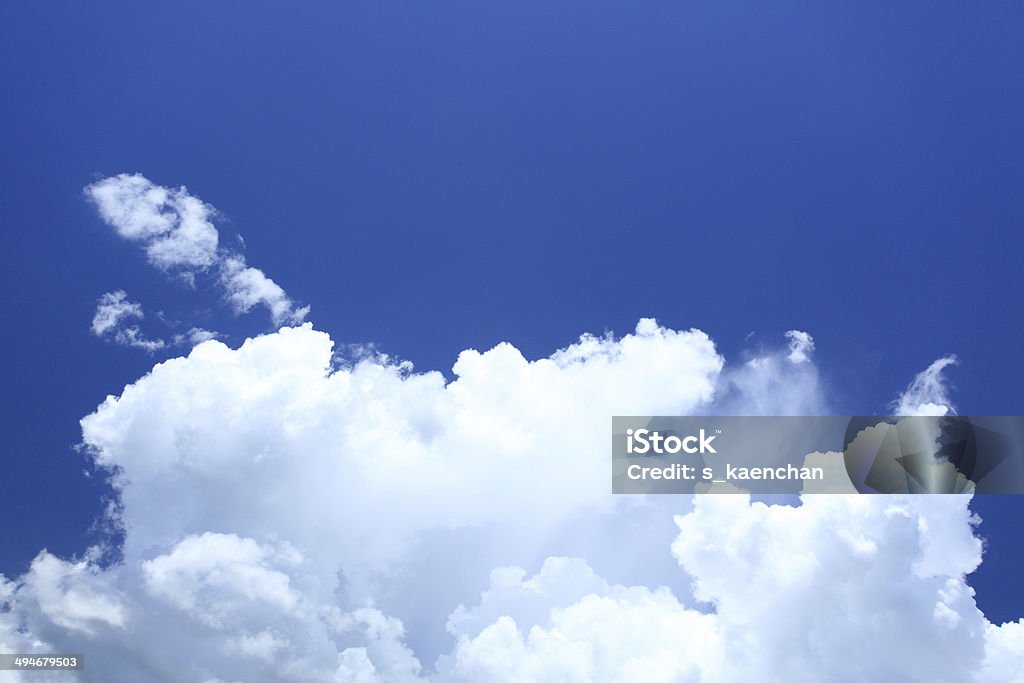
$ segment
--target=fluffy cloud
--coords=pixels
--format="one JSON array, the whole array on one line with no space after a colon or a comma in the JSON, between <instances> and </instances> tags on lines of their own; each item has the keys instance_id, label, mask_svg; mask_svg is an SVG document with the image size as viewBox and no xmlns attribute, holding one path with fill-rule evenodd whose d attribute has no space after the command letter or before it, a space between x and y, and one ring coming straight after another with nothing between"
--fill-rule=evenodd
<instances>
[{"instance_id":1,"label":"fluffy cloud","mask_svg":"<svg viewBox=\"0 0 1024 683\"><path fill-rule=\"evenodd\" d=\"M997 626L990 624L987 628L985 657L979 679L985 681L1005 681L1009 683L1024 683L1024 623L1024 618L1016 622L1012 622Z\"/></svg>"},{"instance_id":2,"label":"fluffy cloud","mask_svg":"<svg viewBox=\"0 0 1024 683\"><path fill-rule=\"evenodd\" d=\"M548 523L592 506L605 507L614 504L607 494L607 416L616 413L693 412L711 404L723 361L706 335L698 331L676 332L643 320L635 333L620 340L588 336L548 358L529 362L512 346L504 343L486 352L463 351L452 369L457 378L449 384L439 372L413 373L406 367L369 358L332 372L332 344L328 336L306 325L248 341L235 351L218 342L201 343L187 358L169 359L83 421L83 435L100 465L118 469L122 503L132 528L123 549L129 559L154 545L170 547L186 535L208 532L211 522L242 536L261 539L274 534L322 557L331 572L342 566L358 574L360 564L387 561L417 530L494 522ZM372 529L353 522L355 516L373 518Z\"/></svg>"},{"instance_id":3,"label":"fluffy cloud","mask_svg":"<svg viewBox=\"0 0 1024 683\"><path fill-rule=\"evenodd\" d=\"M616 586L602 593L592 593L567 607L553 609L544 624L524 629L511 616L501 616L473 639L461 639L452 655L443 659L439 667L441 680L528 683L552 681L609 682L625 681L650 682L701 681L703 672L722 667L724 642L714 616L685 608L669 590Z\"/></svg>"},{"instance_id":4,"label":"fluffy cloud","mask_svg":"<svg viewBox=\"0 0 1024 683\"><path fill-rule=\"evenodd\" d=\"M595 573L582 558L548 557L537 575L524 581L527 572L519 567L498 567L490 573L490 587L481 594L480 604L468 610L461 604L448 618L447 630L457 637L476 636L485 627L503 617L508 617L521 627L543 623L552 608L568 606L590 594L607 594L609 587L606 581Z\"/></svg>"},{"instance_id":5,"label":"fluffy cloud","mask_svg":"<svg viewBox=\"0 0 1024 683\"><path fill-rule=\"evenodd\" d=\"M739 496L698 496L693 512L676 517L679 532L671 550L693 582L694 596L712 609L702 611L682 605L668 590L602 585L567 606L561 599L565 591L544 587L594 583L586 565L551 562L527 582L512 570L497 572L475 611L506 612L472 635L461 635L453 653L441 660L441 677L456 681L699 681L719 683L760 680L860 682L866 680L945 681L1019 681L1022 660L1021 624L992 626L978 610L965 576L981 562L981 544L973 534L967 496L919 497L808 496L800 507L770 506ZM516 614L520 600L531 604L533 614ZM549 610L538 620L536 603L546 601ZM491 610L499 594L501 607Z\"/></svg>"},{"instance_id":6,"label":"fluffy cloud","mask_svg":"<svg viewBox=\"0 0 1024 683\"><path fill-rule=\"evenodd\" d=\"M728 366L706 333L670 330L644 319L623 338L587 336L545 358L529 361L510 344L459 354L451 380L370 354L338 365L330 338L307 324L250 340L235 350L212 340L158 366L82 420L83 440L100 466L109 468L121 501L112 521L125 529L120 562L102 568L89 558L66 562L43 552L26 574L0 586L0 643L31 649L91 653L86 681L213 680L351 681L750 680L857 680L886 670L886 680L962 680L995 681L1021 663L1019 629L993 626L978 612L964 577L981 559L966 499L949 496L915 500L834 496L807 497L802 507L766 506L745 498L616 497L609 495L608 438L612 414L695 414L744 410L829 412L806 338L796 359L791 345Z\"/></svg>"},{"instance_id":7,"label":"fluffy cloud","mask_svg":"<svg viewBox=\"0 0 1024 683\"><path fill-rule=\"evenodd\" d=\"M66 562L44 551L33 562L25 578L25 592L32 596L36 610L35 621L42 624L51 624L67 631L92 637L103 631L124 630L126 623L126 609L116 590L109 585L110 576L103 574L91 561Z\"/></svg>"},{"instance_id":8,"label":"fluffy cloud","mask_svg":"<svg viewBox=\"0 0 1024 683\"><path fill-rule=\"evenodd\" d=\"M241 312L246 312L256 305L264 305L270 311L274 324L301 322L309 311L308 307L298 307L285 293L283 289L261 271L247 265L244 256L236 251L219 246L219 233L213 222L217 213L215 208L190 194L185 187L169 188L155 184L140 174L123 173L94 182L85 188L85 194L96 208L99 215L119 236L142 246L150 263L163 271L173 273L192 283L200 273L213 270L228 300Z\"/></svg>"},{"instance_id":9,"label":"fluffy cloud","mask_svg":"<svg viewBox=\"0 0 1024 683\"><path fill-rule=\"evenodd\" d=\"M701 497L694 512L676 519L681 532L671 548L683 567L693 578L695 597L712 604L725 641L728 681L750 680L751 676L790 681L821 680L814 662L827 662L831 681L886 679L966 681L975 674L984 652L986 622L973 603L973 592L963 578L980 563L981 544L973 535L967 497L867 497L835 495L806 497L798 508L751 503L742 496Z\"/></svg>"},{"instance_id":10,"label":"fluffy cloud","mask_svg":"<svg viewBox=\"0 0 1024 683\"><path fill-rule=\"evenodd\" d=\"M287 613L293 611L301 601L299 595L292 589L287 571L301 561L301 556L287 544L280 547L262 546L251 539L243 539L233 534L207 533L197 536L190 536L177 543L171 551L141 563L144 588L149 594L188 614L192 618L218 629L224 629L239 618L233 611L237 605L255 603L259 609L268 608Z\"/></svg>"}]
</instances>

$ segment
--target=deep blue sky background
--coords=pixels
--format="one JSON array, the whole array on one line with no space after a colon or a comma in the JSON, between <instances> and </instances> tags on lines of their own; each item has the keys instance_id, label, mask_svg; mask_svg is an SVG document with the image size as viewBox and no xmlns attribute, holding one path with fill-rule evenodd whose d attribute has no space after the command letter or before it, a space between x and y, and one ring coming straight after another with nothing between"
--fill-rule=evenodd
<instances>
[{"instance_id":1,"label":"deep blue sky background","mask_svg":"<svg viewBox=\"0 0 1024 683\"><path fill-rule=\"evenodd\" d=\"M8 312L2 324L3 388L0 572L16 576L43 546L64 556L83 551L105 487L83 476L77 419L151 367L153 357L100 342L87 333L96 297L114 288L182 320L228 332L232 343L269 328L262 310L237 319L208 293L190 292L151 269L138 249L117 239L82 199L81 188L97 176L137 170L162 185L183 185L224 212L223 234L244 234L249 259L312 309L312 320L341 342L370 342L425 369L449 369L459 349L510 340L531 357L548 354L585 331L629 331L640 315L708 331L732 360L752 344L775 344L793 326L812 333L839 412L878 414L915 373L946 352L962 357L953 376L963 414L1021 414L1021 226L1024 215L1024 4L1013 2L808 3L667 2L449 3L331 3L181 2L163 8L132 3L8 2L0 6L0 227L0 280ZM1024 499L979 500L990 559L973 581L983 608L996 621L1024 615L1019 524Z\"/></svg>"}]
</instances>

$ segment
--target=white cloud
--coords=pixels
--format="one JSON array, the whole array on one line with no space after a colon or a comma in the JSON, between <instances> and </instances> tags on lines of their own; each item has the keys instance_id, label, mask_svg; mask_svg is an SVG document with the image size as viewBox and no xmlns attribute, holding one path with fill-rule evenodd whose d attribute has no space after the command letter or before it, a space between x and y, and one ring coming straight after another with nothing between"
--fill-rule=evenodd
<instances>
[{"instance_id":1,"label":"white cloud","mask_svg":"<svg viewBox=\"0 0 1024 683\"><path fill-rule=\"evenodd\" d=\"M219 247L219 233L213 222L217 213L215 208L189 193L186 187L168 188L155 184L140 174L124 173L95 182L85 188L85 193L95 206L101 218L123 238L142 245L150 263L164 271L172 272L190 282L194 282L197 275L211 270L215 271L225 296L239 312L246 312L258 304L266 306L275 324L301 322L309 311L308 307L298 307L275 282L258 269L248 266L243 255L235 250Z\"/></svg>"},{"instance_id":2,"label":"white cloud","mask_svg":"<svg viewBox=\"0 0 1024 683\"><path fill-rule=\"evenodd\" d=\"M180 346L187 346L191 347L210 340L222 337L218 332L198 327L191 327L186 333L173 335L174 344Z\"/></svg>"},{"instance_id":3,"label":"white cloud","mask_svg":"<svg viewBox=\"0 0 1024 683\"><path fill-rule=\"evenodd\" d=\"M973 522L964 496L919 497L809 496L800 507L769 506L736 496L698 496L693 512L677 517L679 533L671 548L682 568L692 579L696 597L713 606L709 613L685 606L666 589L601 587L566 606L560 590L545 591L537 587L562 583L565 564L545 567L528 581L494 577L477 610L486 609L498 591L509 610L473 635L461 636L452 654L440 662L445 681L706 681L728 683L754 680L858 682L868 680L943 681L1017 681L1024 650L1018 625L991 626L977 609L965 577L981 560L981 544L971 531ZM515 615L517 600L548 603L545 617ZM587 567L576 566L575 577L592 582Z\"/></svg>"},{"instance_id":4,"label":"white cloud","mask_svg":"<svg viewBox=\"0 0 1024 683\"><path fill-rule=\"evenodd\" d=\"M301 322L309 312L309 307L296 308L294 304L279 285L269 278L260 270L246 265L244 258L237 254L223 259L221 266L221 281L228 299L239 313L248 312L254 305L263 304L268 308L275 323L290 322Z\"/></svg>"},{"instance_id":5,"label":"white cloud","mask_svg":"<svg viewBox=\"0 0 1024 683\"><path fill-rule=\"evenodd\" d=\"M825 662L831 681L907 678L911 680L969 680L977 670L984 649L986 621L974 605L973 594L964 577L980 563L981 543L973 536L967 496L875 497L834 495L806 497L799 508L753 504L741 496L710 496L699 499L693 513L677 518L680 532L672 548L682 567L693 577L696 597L712 603L727 646L728 680L749 680L751 676L775 680L820 680L812 663Z\"/></svg>"},{"instance_id":6,"label":"white cloud","mask_svg":"<svg viewBox=\"0 0 1024 683\"><path fill-rule=\"evenodd\" d=\"M106 293L100 297L91 325L92 332L97 336L102 336L120 327L123 322L130 319L142 319L144 315L140 304L128 301L126 292L122 290Z\"/></svg>"},{"instance_id":7,"label":"white cloud","mask_svg":"<svg viewBox=\"0 0 1024 683\"><path fill-rule=\"evenodd\" d=\"M217 261L218 231L211 222L215 209L189 194L186 188L168 188L156 185L140 174L125 173L95 182L85 188L86 196L91 199L102 219L112 227L121 237L142 244L150 263L164 270L181 269L189 270L205 269Z\"/></svg>"},{"instance_id":8,"label":"white cloud","mask_svg":"<svg viewBox=\"0 0 1024 683\"><path fill-rule=\"evenodd\" d=\"M356 681L479 680L683 681L786 680L862 680L853 674L918 681L917 668L933 680L971 680L974 671L1007 672L1020 657L1019 637L1011 627L992 627L976 609L964 576L981 558L965 499L951 496L905 501L876 497L816 496L800 508L766 507L735 495L692 499L612 497L608 475L609 416L616 414L703 414L743 407L786 413L828 409L812 361L792 361L790 348L772 350L732 368L701 331L673 331L645 319L624 338L586 336L545 358L528 362L511 344L460 353L451 380L370 354L342 368L332 362L332 341L307 324L250 340L236 349L208 340L183 357L165 361L82 420L83 438L99 464L114 471L124 532L123 561L103 570L88 560L39 562L5 589L10 610L0 613L0 643L34 639L42 650L93 652L86 680ZM670 565L672 538L680 567L651 579L656 547ZM698 609L686 587L692 581L693 591L715 607ZM937 661L919 665L914 657L926 651ZM430 668L438 652L445 652L436 675ZM664 528L678 512L679 531ZM516 567L541 568L535 577Z\"/></svg>"},{"instance_id":9,"label":"white cloud","mask_svg":"<svg viewBox=\"0 0 1024 683\"><path fill-rule=\"evenodd\" d=\"M7 653L26 653L34 651L35 647L46 647L46 643L42 642L38 637L29 635L23 625L24 615L24 610L18 606L15 597L18 587L16 583L8 580L0 573L0 652ZM26 679L18 671L9 671L5 680L14 683L20 683Z\"/></svg>"},{"instance_id":10,"label":"white cloud","mask_svg":"<svg viewBox=\"0 0 1024 683\"><path fill-rule=\"evenodd\" d=\"M715 408L724 414L739 415L813 415L828 414L828 409L823 400L817 368L811 360L811 353L814 348L813 338L806 332L792 330L786 333L788 344L787 350L758 354L736 367L727 368L720 380L720 389Z\"/></svg>"},{"instance_id":11,"label":"white cloud","mask_svg":"<svg viewBox=\"0 0 1024 683\"><path fill-rule=\"evenodd\" d=\"M713 617L683 607L668 590L616 586L604 594L591 594L563 609L554 609L545 624L524 630L509 616L500 617L474 638L460 640L453 654L441 662L441 680L460 681L493 681L497 683L536 683L552 681L666 683L681 681L699 681L704 670L714 670L721 666L723 643ZM770 680L759 676L753 680Z\"/></svg>"},{"instance_id":12,"label":"white cloud","mask_svg":"<svg viewBox=\"0 0 1024 683\"><path fill-rule=\"evenodd\" d=\"M1008 683L1024 683L1024 618L1016 622L1010 622L1000 626L988 625L986 636L986 652L980 679L984 681L1002 681Z\"/></svg>"},{"instance_id":13,"label":"white cloud","mask_svg":"<svg viewBox=\"0 0 1024 683\"><path fill-rule=\"evenodd\" d=\"M166 342L161 339L152 339L145 336L137 326L127 326L117 331L112 338L115 342L121 345L144 350L148 352L153 352L165 348Z\"/></svg>"},{"instance_id":14,"label":"white cloud","mask_svg":"<svg viewBox=\"0 0 1024 683\"><path fill-rule=\"evenodd\" d=\"M31 595L34 603L29 609L30 613L35 610L34 618L36 622L46 622L71 632L93 637L104 631L124 630L127 619L127 611L122 599L114 588L109 585L111 578L100 571L90 561L66 562L44 551L35 558L25 577L23 590L18 595Z\"/></svg>"},{"instance_id":15,"label":"white cloud","mask_svg":"<svg viewBox=\"0 0 1024 683\"><path fill-rule=\"evenodd\" d=\"M272 661L276 654L290 644L288 640L280 637L268 629L253 635L242 635L228 640L225 646L225 651L230 654L236 654L261 660L268 663Z\"/></svg>"},{"instance_id":16,"label":"white cloud","mask_svg":"<svg viewBox=\"0 0 1024 683\"><path fill-rule=\"evenodd\" d=\"M94 335L127 347L142 349L150 353L173 346L194 346L205 341L218 338L219 333L194 326L184 333L174 334L170 342L160 338L148 337L134 321L146 318L141 304L128 300L126 292L122 290L107 293L100 297L93 318L91 328ZM158 313L158 318L166 325L170 324Z\"/></svg>"},{"instance_id":17,"label":"white cloud","mask_svg":"<svg viewBox=\"0 0 1024 683\"><path fill-rule=\"evenodd\" d=\"M957 364L958 360L955 355L949 355L936 360L926 369L917 375L900 396L892 404L893 414L901 416L940 416L948 414L955 414L956 410L950 398L948 382L943 372L946 368Z\"/></svg>"},{"instance_id":18,"label":"white cloud","mask_svg":"<svg viewBox=\"0 0 1024 683\"><path fill-rule=\"evenodd\" d=\"M139 303L128 301L126 291L118 290L106 293L100 297L92 320L91 329L94 335L111 340L120 345L141 349L151 352L164 348L166 344L165 340L148 338L141 331L137 324L129 324L129 321L143 319L144 315L142 307Z\"/></svg>"},{"instance_id":19,"label":"white cloud","mask_svg":"<svg viewBox=\"0 0 1024 683\"><path fill-rule=\"evenodd\" d=\"M340 569L350 603L358 605L377 594L383 572L393 570L422 530L494 523L527 524L539 534L556 527L571 514L611 507L606 466L607 416L615 412L690 412L711 401L722 360L704 333L670 331L646 321L623 340L588 337L549 358L530 362L507 343L484 353L464 351L454 366L457 381L447 384L440 373L412 374L404 365L386 365L373 358L331 373L332 347L329 337L306 326L254 339L235 351L214 340L197 346L187 358L169 359L83 421L85 440L96 450L98 463L121 469L121 498L130 530L124 544L126 562L138 564L153 558L154 548L170 549L184 538L210 531L229 532L264 545L273 536L300 549L329 599Z\"/></svg>"},{"instance_id":20,"label":"white cloud","mask_svg":"<svg viewBox=\"0 0 1024 683\"><path fill-rule=\"evenodd\" d=\"M608 583L596 574L585 561L579 558L548 557L537 575L524 581L527 572L519 567L498 567L490 573L490 587L481 594L480 604L469 610L460 604L448 618L446 630L458 637L477 636L482 629L503 616L509 616L521 627L544 623L552 607L566 607L592 593L603 595L609 591Z\"/></svg>"},{"instance_id":21,"label":"white cloud","mask_svg":"<svg viewBox=\"0 0 1024 683\"><path fill-rule=\"evenodd\" d=\"M813 339L809 333L798 330L791 330L786 333L786 337L789 343L789 352L788 359L794 363L800 363L809 362L811 353L815 347Z\"/></svg>"},{"instance_id":22,"label":"white cloud","mask_svg":"<svg viewBox=\"0 0 1024 683\"><path fill-rule=\"evenodd\" d=\"M201 535L188 536L174 546L170 552L141 563L143 585L148 593L211 627L222 629L239 619L234 612L236 605L258 603L261 607L289 613L298 607L301 599L291 586L287 570L300 562L300 555L291 546L274 547L262 546L251 539L234 535L207 532Z\"/></svg>"}]
</instances>

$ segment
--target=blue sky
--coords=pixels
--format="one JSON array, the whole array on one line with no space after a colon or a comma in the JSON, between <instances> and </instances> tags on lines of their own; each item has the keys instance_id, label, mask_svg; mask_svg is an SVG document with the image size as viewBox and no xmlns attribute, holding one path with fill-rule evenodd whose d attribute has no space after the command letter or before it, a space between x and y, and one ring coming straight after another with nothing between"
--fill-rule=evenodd
<instances>
[{"instance_id":1,"label":"blue sky","mask_svg":"<svg viewBox=\"0 0 1024 683\"><path fill-rule=\"evenodd\" d=\"M0 519L6 519L0 573L18 575L43 546L64 557L83 552L107 487L85 476L78 420L163 358L105 343L88 334L96 299L117 288L172 318L222 331L231 345L271 327L262 310L238 317L206 288L189 289L149 267L137 248L117 238L83 198L82 188L100 177L136 171L165 186L182 186L220 209L222 240L244 235L245 255L312 311L311 318L341 344L372 342L387 353L448 374L458 352L510 340L529 358L545 356L585 331L626 333L645 315L675 329L705 329L729 360L779 343L787 329L813 333L831 407L838 413L881 413L914 374L945 353L957 353L954 400L962 414L1021 414L1020 303L1024 167L1021 3L746 4L742 3L394 3L184 3L162 8L132 4L6 3L0 11L0 80L6 105L0 111L0 219L8 245L0 253L0 271L6 302L2 448L5 470ZM1016 583L1021 502L1011 498L974 501L991 545L974 582L984 611L995 621L1022 616L1024 599Z\"/></svg>"}]
</instances>

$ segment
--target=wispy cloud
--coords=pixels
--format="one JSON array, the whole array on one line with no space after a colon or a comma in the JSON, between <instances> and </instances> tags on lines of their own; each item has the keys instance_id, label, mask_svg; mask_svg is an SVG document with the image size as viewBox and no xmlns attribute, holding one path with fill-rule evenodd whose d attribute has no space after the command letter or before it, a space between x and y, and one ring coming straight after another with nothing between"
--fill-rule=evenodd
<instances>
[{"instance_id":1,"label":"wispy cloud","mask_svg":"<svg viewBox=\"0 0 1024 683\"><path fill-rule=\"evenodd\" d=\"M101 218L123 238L138 244L143 248L150 263L164 272L173 273L191 283L195 283L197 274L211 273L222 290L223 297L239 312L243 313L260 304L267 308L275 325L301 322L309 312L309 306L299 307L280 286L258 269L248 265L244 256L237 250L220 246L220 235L213 222L218 213L215 208L189 193L186 187L170 188L155 184L141 174L122 173L90 184L84 191L97 210Z\"/></svg>"},{"instance_id":2,"label":"wispy cloud","mask_svg":"<svg viewBox=\"0 0 1024 683\"><path fill-rule=\"evenodd\" d=\"M268 308L275 323L286 322L300 322L309 313L309 306L297 308L281 287L260 270L246 265L245 259L237 254L226 256L221 262L221 283L228 299L239 313L248 312L254 305L263 304Z\"/></svg>"},{"instance_id":3,"label":"wispy cloud","mask_svg":"<svg viewBox=\"0 0 1024 683\"><path fill-rule=\"evenodd\" d=\"M152 339L145 336L137 326L131 326L117 331L113 338L115 342L121 345L144 350L151 353L164 348L168 345L161 339Z\"/></svg>"},{"instance_id":4,"label":"wispy cloud","mask_svg":"<svg viewBox=\"0 0 1024 683\"><path fill-rule=\"evenodd\" d=\"M895 415L907 416L922 415L945 415L949 413L955 414L956 410L950 398L948 381L944 373L945 368L958 364L956 355L947 355L936 360L923 371L917 374L909 385L892 403L892 408Z\"/></svg>"},{"instance_id":5,"label":"wispy cloud","mask_svg":"<svg viewBox=\"0 0 1024 683\"><path fill-rule=\"evenodd\" d=\"M788 341L789 349L788 359L794 363L801 363L809 361L815 346L812 336L806 332L798 330L790 330L785 334Z\"/></svg>"},{"instance_id":6,"label":"wispy cloud","mask_svg":"<svg viewBox=\"0 0 1024 683\"><path fill-rule=\"evenodd\" d=\"M189 195L185 187L173 189L156 185L140 174L120 174L86 186L85 191L96 207L101 218L123 238L142 245L151 264L163 270L183 269L188 271L208 268L216 263L219 235L211 220L216 209Z\"/></svg>"},{"instance_id":7,"label":"wispy cloud","mask_svg":"<svg viewBox=\"0 0 1024 683\"><path fill-rule=\"evenodd\" d=\"M174 344L180 346L184 345L193 346L200 343L221 337L220 333L202 328L198 327L193 327L183 334L176 334L173 338Z\"/></svg>"},{"instance_id":8,"label":"wispy cloud","mask_svg":"<svg viewBox=\"0 0 1024 683\"><path fill-rule=\"evenodd\" d=\"M97 303L91 326L91 330L95 336L108 339L124 346L142 349L151 353L167 346L163 340L147 338L133 321L144 319L143 307L137 302L128 301L126 291L118 290L103 294Z\"/></svg>"},{"instance_id":9,"label":"wispy cloud","mask_svg":"<svg viewBox=\"0 0 1024 683\"><path fill-rule=\"evenodd\" d=\"M123 346L145 350L150 353L170 347L191 347L208 340L221 337L219 333L199 327L191 327L187 332L174 334L169 341L162 338L150 336L143 333L138 323L146 317L141 303L130 301L124 289L103 294L98 301L91 325L91 331L96 336ZM157 317L165 326L173 328L176 324L168 321L158 312Z\"/></svg>"},{"instance_id":10,"label":"wispy cloud","mask_svg":"<svg viewBox=\"0 0 1024 683\"><path fill-rule=\"evenodd\" d=\"M106 293L100 297L92 322L91 328L93 333L98 336L102 336L118 328L126 321L132 319L140 319L144 317L141 305L137 303L128 301L126 292L122 290Z\"/></svg>"}]
</instances>

